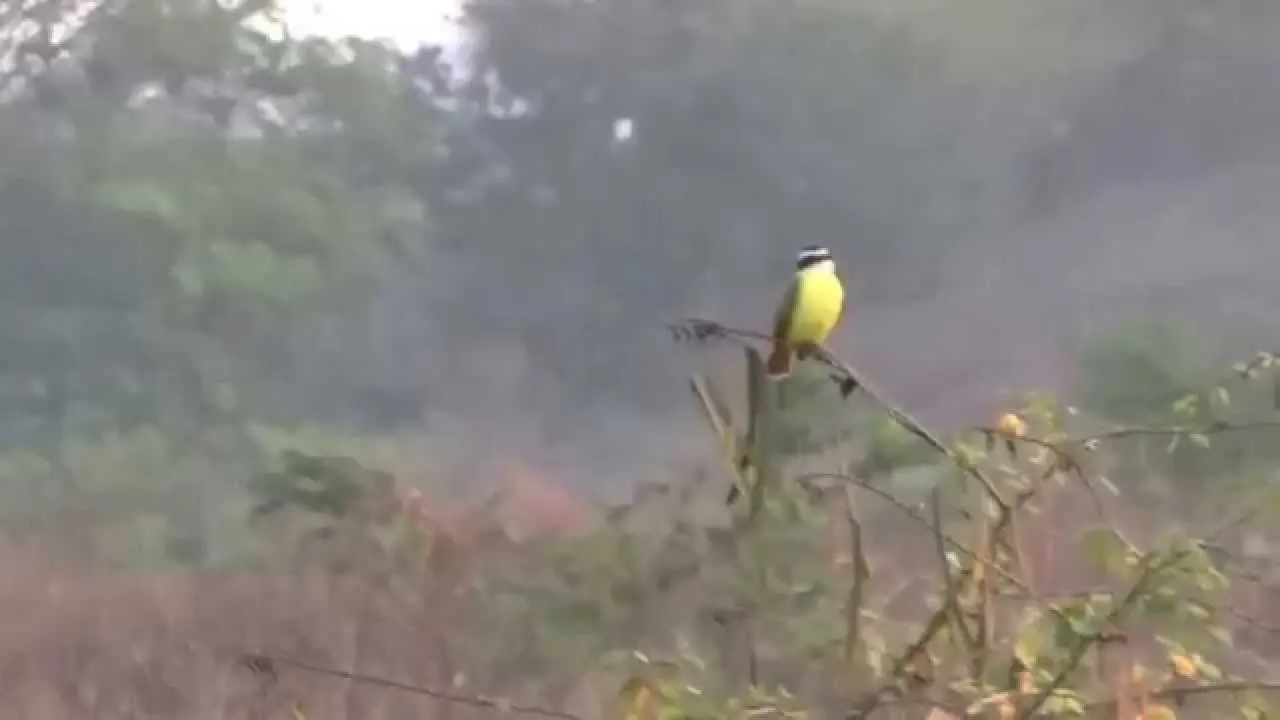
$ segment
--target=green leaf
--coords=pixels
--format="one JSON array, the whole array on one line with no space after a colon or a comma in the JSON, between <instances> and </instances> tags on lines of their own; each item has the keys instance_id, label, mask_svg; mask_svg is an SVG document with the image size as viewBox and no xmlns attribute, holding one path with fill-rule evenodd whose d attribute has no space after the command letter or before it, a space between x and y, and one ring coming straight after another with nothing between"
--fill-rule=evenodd
<instances>
[{"instance_id":1,"label":"green leaf","mask_svg":"<svg viewBox=\"0 0 1280 720\"><path fill-rule=\"evenodd\" d=\"M1163 587L1141 599L1140 605L1146 614L1156 618L1176 616L1183 610L1184 604L1179 594L1171 588Z\"/></svg>"},{"instance_id":2,"label":"green leaf","mask_svg":"<svg viewBox=\"0 0 1280 720\"><path fill-rule=\"evenodd\" d=\"M183 211L179 201L172 192L149 181L135 180L122 180L102 184L96 190L96 200L101 204L112 209L145 217L162 222L173 228L180 228L183 215Z\"/></svg>"},{"instance_id":3,"label":"green leaf","mask_svg":"<svg viewBox=\"0 0 1280 720\"><path fill-rule=\"evenodd\" d=\"M1043 713L1050 717L1079 717L1084 715L1085 705L1083 698L1074 691L1063 689L1057 689L1046 700L1042 708Z\"/></svg>"},{"instance_id":4,"label":"green leaf","mask_svg":"<svg viewBox=\"0 0 1280 720\"><path fill-rule=\"evenodd\" d=\"M1110 575L1118 575L1125 574L1130 568L1127 562L1129 548L1116 532L1109 528L1095 528L1086 532L1081 539L1081 543L1084 554L1096 567Z\"/></svg>"},{"instance_id":5,"label":"green leaf","mask_svg":"<svg viewBox=\"0 0 1280 720\"><path fill-rule=\"evenodd\" d=\"M1014 644L1013 651L1014 655L1022 665L1028 668L1035 668L1038 664L1038 659L1044 648L1046 637L1037 627L1029 627L1020 632Z\"/></svg>"},{"instance_id":6,"label":"green leaf","mask_svg":"<svg viewBox=\"0 0 1280 720\"><path fill-rule=\"evenodd\" d=\"M1199 396L1195 394L1189 394L1175 401L1172 407L1174 415L1182 419L1190 419L1195 417L1198 413Z\"/></svg>"},{"instance_id":7,"label":"green leaf","mask_svg":"<svg viewBox=\"0 0 1280 720\"><path fill-rule=\"evenodd\" d=\"M1230 630L1222 626L1216 625L1212 625L1207 628L1208 634L1226 647L1232 647L1234 640Z\"/></svg>"}]
</instances>

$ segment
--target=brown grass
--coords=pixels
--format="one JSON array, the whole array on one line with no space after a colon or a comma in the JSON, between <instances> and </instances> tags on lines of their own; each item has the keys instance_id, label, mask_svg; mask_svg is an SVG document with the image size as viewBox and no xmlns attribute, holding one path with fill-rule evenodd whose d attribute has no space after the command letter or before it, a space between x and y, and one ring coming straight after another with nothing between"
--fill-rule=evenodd
<instances>
[{"instance_id":1,"label":"brown grass","mask_svg":"<svg viewBox=\"0 0 1280 720\"><path fill-rule=\"evenodd\" d=\"M369 720L490 716L494 711L472 710L427 697L280 667L275 678L249 670L241 661L245 654L260 653L463 695L497 693L533 704L544 700L514 688L470 688L470 679L456 671L450 648L468 639L450 621L451 612L408 612L354 582L314 573L259 572L131 571L97 569L40 545L0 545L0 717L17 719L239 720L296 719L295 706L307 720ZM505 484L492 511L507 525L525 536L570 531L590 521L587 505L526 473ZM401 499L438 533L433 552L457 545L469 537L466 515L431 510L417 493ZM572 696L574 687L560 688L560 698Z\"/></svg>"},{"instance_id":2,"label":"brown grass","mask_svg":"<svg viewBox=\"0 0 1280 720\"><path fill-rule=\"evenodd\" d=\"M339 661L347 651L352 628L341 594L324 583L248 577L101 573L50 561L48 555L29 548L11 548L0 553L0 611L6 620L0 627L0 700L6 717L45 720L65 718L253 718L284 717L278 710L293 697L306 697L316 717L347 717L334 711L343 704L332 683L286 677L273 689L236 665L241 652L263 649ZM383 648L405 662L411 660L401 648Z\"/></svg>"},{"instance_id":3,"label":"brown grass","mask_svg":"<svg viewBox=\"0 0 1280 720\"><path fill-rule=\"evenodd\" d=\"M450 652L473 639L445 616L394 609L352 583L312 574L96 570L33 546L0 545L0 701L4 719L239 720L295 719L292 709L299 705L307 720L371 720L491 717L493 710L474 710L425 697L282 668L274 681L239 664L245 653L263 653L421 686L479 695L500 694L528 704L566 709L586 718L600 717L600 699L589 694L617 686L585 679L565 687L536 689L490 685L497 677L464 678ZM1019 528L1019 540L1033 590L1047 597L1092 585L1098 578L1078 556L1077 540L1092 513L1089 499L1071 489L1047 496L1034 520ZM535 532L567 532L584 522L584 507L557 493L545 494L533 480L512 485L494 510ZM928 534L897 522L890 528L868 527L876 584L882 593L899 584L893 568L928 568L933 561ZM1280 623L1273 589L1239 587L1238 609L1267 623ZM1237 624L1252 651L1270 655L1276 648L1274 632ZM1116 507L1126 528L1140 538L1156 530L1140 511ZM924 610L901 607L889 596L891 614L915 615Z\"/></svg>"},{"instance_id":4,"label":"brown grass","mask_svg":"<svg viewBox=\"0 0 1280 720\"><path fill-rule=\"evenodd\" d=\"M279 666L275 679L246 668L241 661L245 653L261 653L431 688L471 693L464 677L454 677L449 656L450 643L464 639L428 619L396 611L353 584L331 578L219 573L96 571L50 560L49 554L30 548L5 548L0 555L0 699L3 717L16 719L243 720L294 719L293 708L299 706L307 719L473 718L478 713L418 695L359 684ZM540 705L541 697L520 697L519 688L475 688L474 693L501 692Z\"/></svg>"}]
</instances>

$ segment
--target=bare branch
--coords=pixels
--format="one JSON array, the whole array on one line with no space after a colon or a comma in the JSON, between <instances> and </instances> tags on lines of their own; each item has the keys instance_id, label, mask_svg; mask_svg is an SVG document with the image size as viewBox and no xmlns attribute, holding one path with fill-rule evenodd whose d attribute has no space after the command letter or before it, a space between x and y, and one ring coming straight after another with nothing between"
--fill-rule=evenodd
<instances>
[{"instance_id":1,"label":"bare branch","mask_svg":"<svg viewBox=\"0 0 1280 720\"><path fill-rule=\"evenodd\" d=\"M504 698L462 694L412 685L378 677L342 671L287 658L260 654L251 654L240 657L240 663L254 673L274 679L278 673L277 668L286 667L308 673L370 685L429 697L447 702L494 710L501 712L571 720L584 720L579 716L561 711L532 706L516 704Z\"/></svg>"},{"instance_id":2,"label":"bare branch","mask_svg":"<svg viewBox=\"0 0 1280 720\"><path fill-rule=\"evenodd\" d=\"M1254 681L1227 681L1183 687L1172 687L1150 692L1149 696L1153 699L1170 700L1179 703L1193 696L1220 693L1259 692L1280 692L1280 682ZM1113 698L1091 702L1086 705L1086 711L1092 714L1097 714L1113 717L1118 701Z\"/></svg>"}]
</instances>

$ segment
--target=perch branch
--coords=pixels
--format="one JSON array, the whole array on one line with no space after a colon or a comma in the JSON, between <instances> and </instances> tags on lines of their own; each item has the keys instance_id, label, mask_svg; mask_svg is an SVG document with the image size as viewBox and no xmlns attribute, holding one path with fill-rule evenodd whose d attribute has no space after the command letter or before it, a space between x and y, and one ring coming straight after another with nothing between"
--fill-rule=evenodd
<instances>
[{"instance_id":1,"label":"perch branch","mask_svg":"<svg viewBox=\"0 0 1280 720\"><path fill-rule=\"evenodd\" d=\"M819 347L815 358L834 370L843 388L859 389L888 414L894 421L952 462L966 475L980 484L986 492L1002 511L1008 508L1009 504L988 477L969 459L943 443L936 434L927 429L916 419L888 399L886 395L871 383L851 364L836 357L825 347ZM761 332L735 328L704 319L687 319L667 326L676 339L697 342L707 342L713 339L728 340L750 348L749 340L772 342L772 336Z\"/></svg>"}]
</instances>

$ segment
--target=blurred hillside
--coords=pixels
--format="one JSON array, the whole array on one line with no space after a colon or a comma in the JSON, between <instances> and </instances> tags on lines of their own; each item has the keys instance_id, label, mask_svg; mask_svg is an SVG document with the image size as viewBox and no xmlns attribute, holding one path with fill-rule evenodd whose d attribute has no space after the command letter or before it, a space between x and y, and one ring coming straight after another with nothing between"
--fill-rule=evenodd
<instances>
[{"instance_id":1,"label":"blurred hillside","mask_svg":"<svg viewBox=\"0 0 1280 720\"><path fill-rule=\"evenodd\" d=\"M474 71L462 76L430 48L410 55L366 41L281 38L257 3L217 11L204 3L114 0L89 11L77 33L64 32L65 6L31 0L6 7L7 92L0 116L4 368L3 443L47 457L61 445L159 425L184 437L222 428L221 451L245 459L233 436L250 426L322 436L413 436L414 456L459 468L496 445L583 488L616 490L691 423L681 387L690 359L671 350L661 323L691 314L759 328L787 279L793 249L811 241L834 247L854 292L848 324L836 344L926 417L950 423L984 417L1003 389L1070 388L1080 339L1142 314L1168 314L1223 351L1269 344L1271 179L1277 171L1277 11L1265 2L1022 2L800 3L640 0L583 3L474 1L465 10ZM619 119L631 121L633 137L614 137Z\"/></svg>"}]
</instances>

